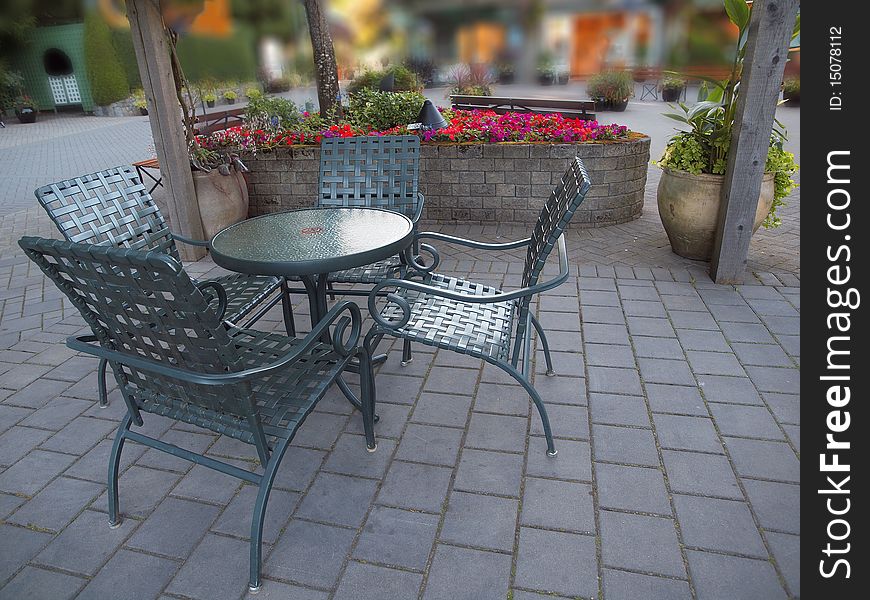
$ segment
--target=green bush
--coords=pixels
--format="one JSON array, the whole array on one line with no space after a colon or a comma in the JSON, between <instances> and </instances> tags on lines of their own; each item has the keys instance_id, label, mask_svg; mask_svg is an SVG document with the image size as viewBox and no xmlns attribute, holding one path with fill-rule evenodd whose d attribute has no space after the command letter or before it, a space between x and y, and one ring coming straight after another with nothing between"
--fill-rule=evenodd
<instances>
[{"instance_id":1,"label":"green bush","mask_svg":"<svg viewBox=\"0 0 870 600\"><path fill-rule=\"evenodd\" d=\"M397 92L404 91L418 91L423 88L416 74L405 66L399 65L390 67L383 71L371 70L367 70L352 81L348 87L348 92L352 94L364 89L379 90L380 83L383 79L391 74L394 76L394 83L393 90Z\"/></svg>"},{"instance_id":2,"label":"green bush","mask_svg":"<svg viewBox=\"0 0 870 600\"><path fill-rule=\"evenodd\" d=\"M301 122L301 114L293 101L278 97L259 96L250 100L245 110L245 118L250 128L287 130L297 128Z\"/></svg>"},{"instance_id":3,"label":"green bush","mask_svg":"<svg viewBox=\"0 0 870 600\"><path fill-rule=\"evenodd\" d=\"M350 103L347 117L351 124L360 128L370 128L381 131L395 127L416 122L421 108L425 100L424 96L420 93L415 91L393 92L384 92L364 88L350 95Z\"/></svg>"},{"instance_id":4,"label":"green bush","mask_svg":"<svg viewBox=\"0 0 870 600\"><path fill-rule=\"evenodd\" d=\"M199 81L208 79L225 80L254 81L256 77L257 70L255 49L256 45L249 29L242 26L236 26L232 34L225 38L219 38L189 34L180 35L177 45L177 52L186 77L190 81Z\"/></svg>"},{"instance_id":5,"label":"green bush","mask_svg":"<svg viewBox=\"0 0 870 600\"><path fill-rule=\"evenodd\" d=\"M113 45L109 26L96 11L91 11L85 16L84 31L85 45L84 49L87 74L89 78L94 101L97 105L102 106L108 105L128 97L130 89L126 75Z\"/></svg>"},{"instance_id":6,"label":"green bush","mask_svg":"<svg viewBox=\"0 0 870 600\"><path fill-rule=\"evenodd\" d=\"M138 64L133 46L131 33L129 28L111 28L111 34L112 44L117 54L118 59L126 76L128 85L132 89L140 88L142 85L138 68Z\"/></svg>"},{"instance_id":7,"label":"green bush","mask_svg":"<svg viewBox=\"0 0 870 600\"><path fill-rule=\"evenodd\" d=\"M587 84L587 93L592 98L599 98L613 102L622 102L633 96L634 83L630 72L626 71L606 71L590 78Z\"/></svg>"}]
</instances>

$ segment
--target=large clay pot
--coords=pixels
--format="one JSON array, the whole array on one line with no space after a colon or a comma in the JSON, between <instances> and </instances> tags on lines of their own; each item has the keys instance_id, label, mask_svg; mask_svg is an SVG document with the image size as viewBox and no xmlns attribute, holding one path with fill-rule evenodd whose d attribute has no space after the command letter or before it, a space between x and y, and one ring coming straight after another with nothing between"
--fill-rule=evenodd
<instances>
[{"instance_id":1,"label":"large clay pot","mask_svg":"<svg viewBox=\"0 0 870 600\"><path fill-rule=\"evenodd\" d=\"M203 229L206 238L210 239L224 228L247 218L249 206L249 202L247 186L243 175L235 169L231 170L230 175L222 175L215 169L208 173L200 171L193 172L193 177Z\"/></svg>"},{"instance_id":2,"label":"large clay pot","mask_svg":"<svg viewBox=\"0 0 870 600\"><path fill-rule=\"evenodd\" d=\"M695 174L664 168L658 188L657 198L660 217L674 252L683 257L699 260L710 260L712 253L719 212L721 193L724 180L724 175ZM774 173L765 173L762 180L762 185L753 227L753 233L759 228L769 212L774 199Z\"/></svg>"}]
</instances>

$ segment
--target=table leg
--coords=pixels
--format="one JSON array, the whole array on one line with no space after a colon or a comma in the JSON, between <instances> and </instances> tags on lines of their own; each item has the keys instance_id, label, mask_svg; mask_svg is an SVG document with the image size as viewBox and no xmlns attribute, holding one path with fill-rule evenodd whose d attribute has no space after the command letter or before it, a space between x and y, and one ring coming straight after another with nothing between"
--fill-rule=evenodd
<instances>
[{"instance_id":1,"label":"table leg","mask_svg":"<svg viewBox=\"0 0 870 600\"><path fill-rule=\"evenodd\" d=\"M312 328L323 319L328 311L327 300L327 274L321 274L319 275L307 275L301 277L308 296L310 309L310 316Z\"/></svg>"}]
</instances>

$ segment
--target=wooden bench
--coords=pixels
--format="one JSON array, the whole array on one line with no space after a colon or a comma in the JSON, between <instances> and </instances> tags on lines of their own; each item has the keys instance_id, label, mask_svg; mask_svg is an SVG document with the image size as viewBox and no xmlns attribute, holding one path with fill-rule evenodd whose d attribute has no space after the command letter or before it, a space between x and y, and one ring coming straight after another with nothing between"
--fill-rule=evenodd
<instances>
[{"instance_id":1,"label":"wooden bench","mask_svg":"<svg viewBox=\"0 0 870 600\"><path fill-rule=\"evenodd\" d=\"M245 112L245 107L217 111L201 114L196 116L195 131L196 135L205 135L226 129L231 127L243 125L243 116Z\"/></svg>"},{"instance_id":2,"label":"wooden bench","mask_svg":"<svg viewBox=\"0 0 870 600\"><path fill-rule=\"evenodd\" d=\"M492 110L500 114L512 112L530 112L540 114L559 114L567 118L577 118L585 120L595 120L595 102L591 101L533 98L515 98L490 96L450 95L452 109L469 110L481 109L486 110Z\"/></svg>"}]
</instances>

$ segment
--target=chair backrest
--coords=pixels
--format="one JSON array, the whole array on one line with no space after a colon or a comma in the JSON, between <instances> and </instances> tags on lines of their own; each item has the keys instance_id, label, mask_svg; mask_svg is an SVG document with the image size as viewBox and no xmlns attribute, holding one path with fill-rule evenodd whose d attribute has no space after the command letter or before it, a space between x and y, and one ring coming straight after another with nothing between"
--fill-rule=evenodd
<instances>
[{"instance_id":1,"label":"chair backrest","mask_svg":"<svg viewBox=\"0 0 870 600\"><path fill-rule=\"evenodd\" d=\"M586 169L580 158L575 157L544 205L533 230L524 268L522 286L526 287L536 284L551 252L583 200L591 185Z\"/></svg>"},{"instance_id":2,"label":"chair backrest","mask_svg":"<svg viewBox=\"0 0 870 600\"><path fill-rule=\"evenodd\" d=\"M420 142L418 137L413 135L397 136L373 136L342 138L338 137L324 138L321 143L320 168L318 190L318 205L344 207L371 207L384 208L403 213L410 218L416 214L418 203L418 189Z\"/></svg>"},{"instance_id":3,"label":"chair backrest","mask_svg":"<svg viewBox=\"0 0 870 600\"><path fill-rule=\"evenodd\" d=\"M120 166L106 170L43 186L34 191L38 200L67 241L79 243L106 245L141 251L153 250L162 252L180 260L177 248L166 222L159 209L133 166Z\"/></svg>"},{"instance_id":4,"label":"chair backrest","mask_svg":"<svg viewBox=\"0 0 870 600\"><path fill-rule=\"evenodd\" d=\"M104 348L164 366L207 374L224 373L243 369L240 356L218 314L176 260L162 252L145 252L24 236L18 243L26 254L72 301ZM162 398L241 418L251 415L254 407L244 385L210 386L194 384L171 376L113 363L116 378L125 395L136 400L137 407L150 412L160 412Z\"/></svg>"}]
</instances>

